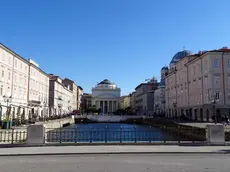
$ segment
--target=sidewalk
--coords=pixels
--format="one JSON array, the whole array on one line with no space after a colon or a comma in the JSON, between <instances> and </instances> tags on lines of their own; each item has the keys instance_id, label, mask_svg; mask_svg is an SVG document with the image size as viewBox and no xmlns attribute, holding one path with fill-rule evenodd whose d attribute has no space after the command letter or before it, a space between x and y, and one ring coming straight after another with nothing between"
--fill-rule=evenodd
<instances>
[{"instance_id":1,"label":"sidewalk","mask_svg":"<svg viewBox=\"0 0 230 172\"><path fill-rule=\"evenodd\" d=\"M196 122L184 123L180 122L176 124L178 124L188 126L200 128L206 128L208 124L215 124L213 123L202 123ZM229 132L230 130L230 125L228 124L229 125L224 124L225 129L226 132ZM222 124L224 123L216 123L218 124Z\"/></svg>"},{"instance_id":2,"label":"sidewalk","mask_svg":"<svg viewBox=\"0 0 230 172\"><path fill-rule=\"evenodd\" d=\"M37 155L56 155L81 154L132 154L159 153L170 153L168 154L175 153L211 153L209 154L216 153L223 154L230 153L230 147L228 146L153 146L149 145L145 146L131 146L133 145L123 146L119 145L113 146L107 146L103 145L105 146L61 146L31 147L26 147L4 148L0 148L0 156L16 156Z\"/></svg>"}]
</instances>

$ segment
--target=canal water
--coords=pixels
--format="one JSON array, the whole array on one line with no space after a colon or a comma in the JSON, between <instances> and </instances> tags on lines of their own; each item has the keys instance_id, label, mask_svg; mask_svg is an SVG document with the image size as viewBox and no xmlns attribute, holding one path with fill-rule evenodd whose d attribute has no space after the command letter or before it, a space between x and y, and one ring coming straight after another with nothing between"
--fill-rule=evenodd
<instances>
[{"instance_id":1,"label":"canal water","mask_svg":"<svg viewBox=\"0 0 230 172\"><path fill-rule=\"evenodd\" d=\"M66 127L58 130L50 131L47 138L49 142L87 142L91 143L100 142L144 142L163 141L167 140L168 141L174 139L170 135L160 129L151 127L144 125L129 124L121 123L92 123L90 124L73 124Z\"/></svg>"}]
</instances>

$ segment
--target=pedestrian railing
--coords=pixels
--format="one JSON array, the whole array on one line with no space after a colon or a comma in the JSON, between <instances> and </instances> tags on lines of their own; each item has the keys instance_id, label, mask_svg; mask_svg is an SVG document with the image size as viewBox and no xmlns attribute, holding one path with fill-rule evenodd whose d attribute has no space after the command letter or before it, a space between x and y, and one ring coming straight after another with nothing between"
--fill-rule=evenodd
<instances>
[{"instance_id":1,"label":"pedestrian railing","mask_svg":"<svg viewBox=\"0 0 230 172\"><path fill-rule=\"evenodd\" d=\"M26 141L27 135L27 131L25 130L19 130L10 129L6 130L0 130L0 144L15 144L24 143Z\"/></svg>"},{"instance_id":2,"label":"pedestrian railing","mask_svg":"<svg viewBox=\"0 0 230 172\"><path fill-rule=\"evenodd\" d=\"M101 128L93 128L89 127L83 128L79 127L73 128L68 127L64 128L45 128L45 142L49 144L50 143L83 143L81 144L88 143L92 144L97 143L114 143L118 144L125 143L160 143L164 144L171 143L202 143L206 142L206 130L199 128L184 126L180 126L176 127L171 125L165 126L157 126L141 127L127 128L123 127L114 129L109 127ZM0 144L22 144L26 142L27 136L27 129L10 129L8 130L0 130ZM230 131L225 131L225 138L226 142L230 142Z\"/></svg>"},{"instance_id":3,"label":"pedestrian railing","mask_svg":"<svg viewBox=\"0 0 230 172\"><path fill-rule=\"evenodd\" d=\"M57 143L156 143L161 142L165 143L170 142L174 142L178 143L183 142L202 142L206 141L203 131L194 129L193 131L186 129L180 128L172 130L166 127L162 130L155 129L145 130L136 128L132 129L122 128L116 129L112 129L106 127L106 128L102 129L86 128L88 129L74 128L69 128L49 129L46 133L46 142Z\"/></svg>"},{"instance_id":4,"label":"pedestrian railing","mask_svg":"<svg viewBox=\"0 0 230 172\"><path fill-rule=\"evenodd\" d=\"M225 140L226 142L230 142L230 131L225 131Z\"/></svg>"}]
</instances>

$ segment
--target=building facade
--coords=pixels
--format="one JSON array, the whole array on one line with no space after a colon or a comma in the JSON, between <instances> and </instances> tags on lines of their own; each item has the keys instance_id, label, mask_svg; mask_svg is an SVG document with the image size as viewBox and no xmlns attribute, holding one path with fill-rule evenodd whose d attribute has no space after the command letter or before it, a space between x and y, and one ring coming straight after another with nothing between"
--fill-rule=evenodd
<instances>
[{"instance_id":1,"label":"building facade","mask_svg":"<svg viewBox=\"0 0 230 172\"><path fill-rule=\"evenodd\" d=\"M78 86L77 89L77 110L80 110L82 98L84 92L82 87L80 86Z\"/></svg>"},{"instance_id":2,"label":"building facade","mask_svg":"<svg viewBox=\"0 0 230 172\"><path fill-rule=\"evenodd\" d=\"M119 109L123 109L123 110L129 107L130 107L131 99L131 95L127 95L125 96L121 96L120 98L119 105Z\"/></svg>"},{"instance_id":3,"label":"building facade","mask_svg":"<svg viewBox=\"0 0 230 172\"><path fill-rule=\"evenodd\" d=\"M49 96L50 114L53 115L63 115L63 114L72 112L72 97L73 92L70 89L70 85L64 85L61 78L58 76L57 76L50 74L49 77L50 77Z\"/></svg>"},{"instance_id":4,"label":"building facade","mask_svg":"<svg viewBox=\"0 0 230 172\"><path fill-rule=\"evenodd\" d=\"M70 90L71 90L73 94L72 95L72 100L71 98L72 105L72 109L75 110L79 110L78 107L78 86L74 83L75 82L67 78L66 78L61 82L65 85L64 86L68 88L68 84L70 86Z\"/></svg>"},{"instance_id":5,"label":"building facade","mask_svg":"<svg viewBox=\"0 0 230 172\"><path fill-rule=\"evenodd\" d=\"M0 120L1 120L5 119L7 115L8 117L9 115L11 119L19 118L17 119L23 119L27 118L28 114L27 100L28 92L28 69L29 71L28 61L23 58L2 44L0 44L0 72L1 70L0 79L0 101L1 105L0 110Z\"/></svg>"},{"instance_id":6,"label":"building facade","mask_svg":"<svg viewBox=\"0 0 230 172\"><path fill-rule=\"evenodd\" d=\"M157 88L158 84L156 80L154 79L147 83L142 83L135 88L135 101L136 113L139 115L153 115L154 111L154 92Z\"/></svg>"},{"instance_id":7,"label":"building facade","mask_svg":"<svg viewBox=\"0 0 230 172\"><path fill-rule=\"evenodd\" d=\"M158 87L154 92L154 113L158 115L165 115L165 107L166 109L165 103L166 105L165 96L165 76L167 75L169 71L168 67L163 67L161 70L161 79Z\"/></svg>"},{"instance_id":8,"label":"building facade","mask_svg":"<svg viewBox=\"0 0 230 172\"><path fill-rule=\"evenodd\" d=\"M28 101L29 119L36 118L44 118L49 116L49 75L48 75L43 71L40 69L38 64L34 61L30 59L29 60L29 70L28 95Z\"/></svg>"},{"instance_id":9,"label":"building facade","mask_svg":"<svg viewBox=\"0 0 230 172\"><path fill-rule=\"evenodd\" d=\"M131 93L130 101L130 105L133 113L135 113L136 109L136 105L135 94L136 92L135 91Z\"/></svg>"},{"instance_id":10,"label":"building facade","mask_svg":"<svg viewBox=\"0 0 230 172\"><path fill-rule=\"evenodd\" d=\"M113 83L106 79L99 83L93 88L92 89L92 105L95 105L98 110L99 108L101 112L106 114L108 113L112 113L118 110L120 95L121 90Z\"/></svg>"},{"instance_id":11,"label":"building facade","mask_svg":"<svg viewBox=\"0 0 230 172\"><path fill-rule=\"evenodd\" d=\"M80 108L83 112L90 108L91 106L92 108L92 95L87 93L83 93L81 103L81 108Z\"/></svg>"},{"instance_id":12,"label":"building facade","mask_svg":"<svg viewBox=\"0 0 230 172\"><path fill-rule=\"evenodd\" d=\"M198 52L200 53L193 55L188 55L182 58L174 64L174 68L172 68L170 72L166 78L166 101L167 115L170 117L178 117L183 115L190 119L194 120L203 121L209 121L216 120L220 121L222 117L230 115L230 51L226 46L224 48L217 50Z\"/></svg>"}]
</instances>

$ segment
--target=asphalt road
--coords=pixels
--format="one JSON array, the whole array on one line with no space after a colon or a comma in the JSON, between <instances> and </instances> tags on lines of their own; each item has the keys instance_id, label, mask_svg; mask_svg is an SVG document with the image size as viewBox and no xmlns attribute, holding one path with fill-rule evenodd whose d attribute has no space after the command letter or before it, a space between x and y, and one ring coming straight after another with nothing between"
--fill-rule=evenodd
<instances>
[{"instance_id":1,"label":"asphalt road","mask_svg":"<svg viewBox=\"0 0 230 172\"><path fill-rule=\"evenodd\" d=\"M26 156L4 157L0 157L0 171L3 172L218 172L230 172L230 155L211 154L205 154L201 155L195 154L145 154L147 155L139 154L134 155L87 155L55 156Z\"/></svg>"}]
</instances>

